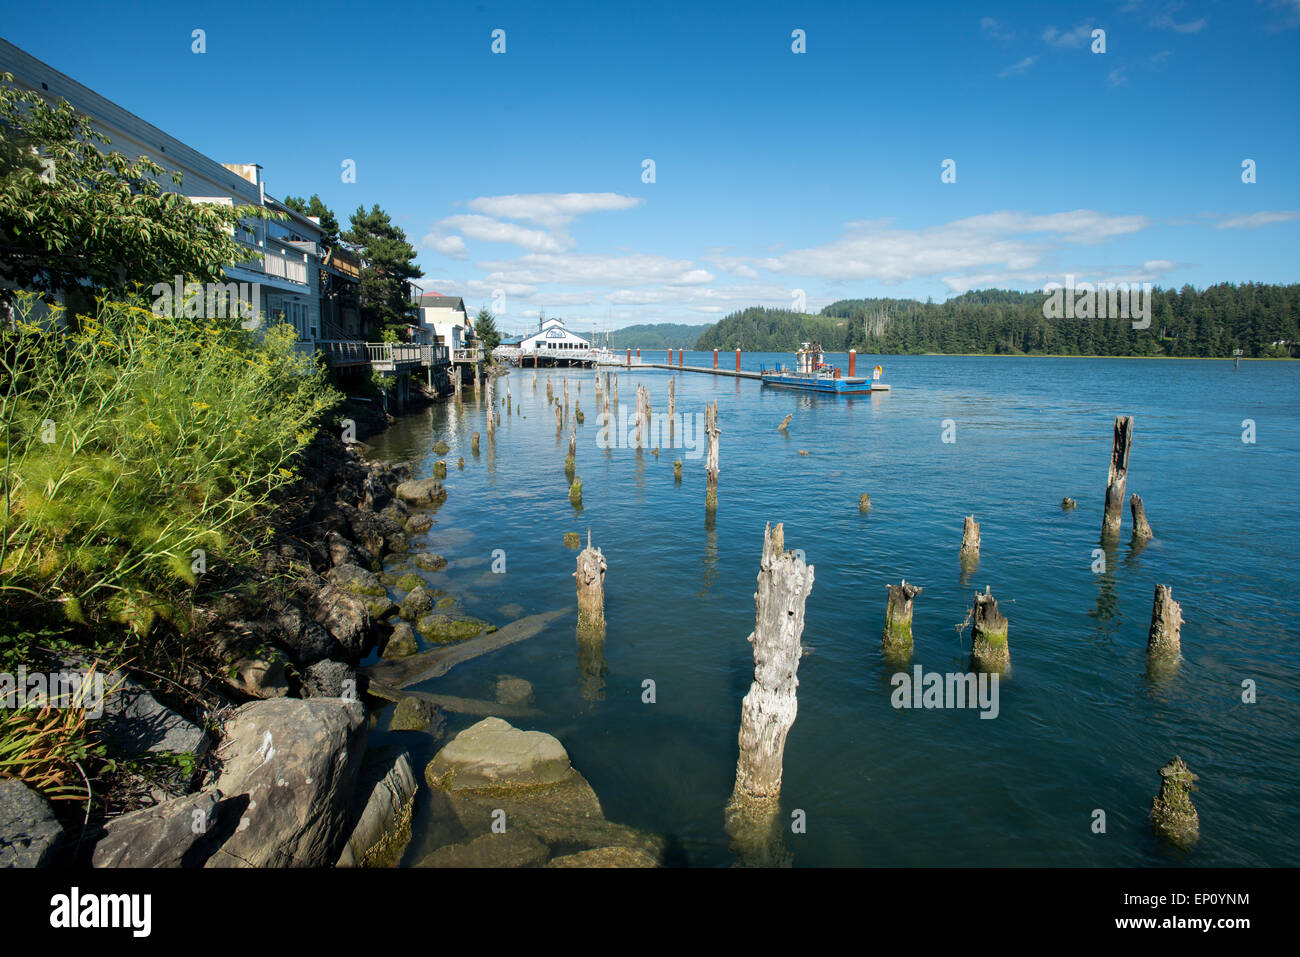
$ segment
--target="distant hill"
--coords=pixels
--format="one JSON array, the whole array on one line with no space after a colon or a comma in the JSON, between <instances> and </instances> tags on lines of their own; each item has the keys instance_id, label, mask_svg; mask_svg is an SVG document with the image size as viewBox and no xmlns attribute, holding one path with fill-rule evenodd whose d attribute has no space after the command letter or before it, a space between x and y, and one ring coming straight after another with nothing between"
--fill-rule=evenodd
<instances>
[{"instance_id":1,"label":"distant hill","mask_svg":"<svg viewBox=\"0 0 1300 957\"><path fill-rule=\"evenodd\" d=\"M644 349L690 348L702 331L709 326L703 326L669 323L635 325L610 331L611 349L639 348ZM603 344L604 335L597 335L598 343Z\"/></svg>"},{"instance_id":2,"label":"distant hill","mask_svg":"<svg viewBox=\"0 0 1300 957\"><path fill-rule=\"evenodd\" d=\"M803 341L820 342L827 351L837 351L847 339L851 323L848 319L802 314L784 310L751 307L726 317L704 331L695 342L695 348L700 350L717 349L732 350L738 346L746 351L768 351L787 352L797 350Z\"/></svg>"},{"instance_id":3,"label":"distant hill","mask_svg":"<svg viewBox=\"0 0 1300 957\"><path fill-rule=\"evenodd\" d=\"M1223 283L1205 288L1153 289L1148 303L1150 327L1136 329L1129 318L1047 318L1044 314L1045 293L991 289L972 291L940 303L910 299L846 299L827 305L819 316L755 307L733 313L702 332L694 344L696 349L735 349L738 343L745 351L793 352L805 341L819 342L826 351L841 352L854 348L865 354L961 354L1228 357L1238 348L1247 357L1285 357L1295 354L1300 340L1300 284Z\"/></svg>"}]
</instances>

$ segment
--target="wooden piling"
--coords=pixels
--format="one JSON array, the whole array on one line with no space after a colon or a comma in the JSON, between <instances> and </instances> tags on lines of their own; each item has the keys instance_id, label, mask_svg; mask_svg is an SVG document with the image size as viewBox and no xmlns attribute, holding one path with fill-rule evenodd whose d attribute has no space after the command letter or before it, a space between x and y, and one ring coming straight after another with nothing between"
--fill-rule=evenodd
<instances>
[{"instance_id":1,"label":"wooden piling","mask_svg":"<svg viewBox=\"0 0 1300 957\"><path fill-rule=\"evenodd\" d=\"M858 505L859 507L859 511L864 513L869 511L871 507L871 501L868 493L862 493L860 496Z\"/></svg>"},{"instance_id":2,"label":"wooden piling","mask_svg":"<svg viewBox=\"0 0 1300 957\"><path fill-rule=\"evenodd\" d=\"M582 483L580 478L574 477L571 482L568 496L571 505L581 509L582 501Z\"/></svg>"},{"instance_id":3,"label":"wooden piling","mask_svg":"<svg viewBox=\"0 0 1300 957\"><path fill-rule=\"evenodd\" d=\"M459 367L452 365L451 372L453 384L455 402L459 404L462 400L462 375Z\"/></svg>"},{"instance_id":4,"label":"wooden piling","mask_svg":"<svg viewBox=\"0 0 1300 957\"><path fill-rule=\"evenodd\" d=\"M1113 443L1109 469L1103 523L1103 537L1117 537L1121 528L1125 489L1133 432L1133 416L1117 416L1114 421L1113 434Z\"/></svg>"},{"instance_id":5,"label":"wooden piling","mask_svg":"<svg viewBox=\"0 0 1300 957\"><path fill-rule=\"evenodd\" d=\"M1153 538L1153 532L1147 520L1142 500L1135 492L1130 497L1129 502L1134 526L1132 536L1135 541L1145 541Z\"/></svg>"},{"instance_id":6,"label":"wooden piling","mask_svg":"<svg viewBox=\"0 0 1300 957\"><path fill-rule=\"evenodd\" d=\"M770 524L766 528L755 602L756 606L755 627L748 639L753 649L754 679L743 701L739 738L739 752L732 804L750 800L773 801L779 797L782 783L784 742L797 716L797 672L802 654L801 637L807 598L813 586L814 570L795 554L784 549L782 523L773 529Z\"/></svg>"},{"instance_id":7,"label":"wooden piling","mask_svg":"<svg viewBox=\"0 0 1300 957\"><path fill-rule=\"evenodd\" d=\"M1153 800L1149 818L1158 837L1183 850L1188 850L1199 841L1199 816L1189 794L1196 789L1195 782L1198 778L1178 755L1171 762L1160 769L1161 784L1159 793Z\"/></svg>"},{"instance_id":8,"label":"wooden piling","mask_svg":"<svg viewBox=\"0 0 1300 957\"><path fill-rule=\"evenodd\" d=\"M557 433L561 432L563 427L563 410L559 403L556 403L555 408L555 413Z\"/></svg>"},{"instance_id":9,"label":"wooden piling","mask_svg":"<svg viewBox=\"0 0 1300 957\"><path fill-rule=\"evenodd\" d=\"M1149 656L1171 657L1179 655L1181 647L1181 637L1180 632L1183 619L1180 604L1172 598L1172 590L1170 586L1157 584L1155 588L1151 620L1148 637L1147 651Z\"/></svg>"},{"instance_id":10,"label":"wooden piling","mask_svg":"<svg viewBox=\"0 0 1300 957\"><path fill-rule=\"evenodd\" d=\"M600 549L592 547L589 528L586 548L578 554L575 574L578 608L578 628L580 636L603 636L605 629L604 600L604 580L607 568L606 561Z\"/></svg>"},{"instance_id":11,"label":"wooden piling","mask_svg":"<svg viewBox=\"0 0 1300 957\"><path fill-rule=\"evenodd\" d=\"M778 431L785 432L788 428L789 425L792 420L792 413L786 415L782 421L778 426Z\"/></svg>"},{"instance_id":12,"label":"wooden piling","mask_svg":"<svg viewBox=\"0 0 1300 957\"><path fill-rule=\"evenodd\" d=\"M965 516L961 548L962 557L978 557L981 544L980 528L973 515Z\"/></svg>"},{"instance_id":13,"label":"wooden piling","mask_svg":"<svg viewBox=\"0 0 1300 957\"><path fill-rule=\"evenodd\" d=\"M513 411L512 394L508 386L506 399L507 415L511 415Z\"/></svg>"},{"instance_id":14,"label":"wooden piling","mask_svg":"<svg viewBox=\"0 0 1300 957\"><path fill-rule=\"evenodd\" d=\"M887 585L888 595L885 624L881 642L888 652L910 651L913 645L912 626L914 599L923 589L907 582L904 578L899 585Z\"/></svg>"},{"instance_id":15,"label":"wooden piling","mask_svg":"<svg viewBox=\"0 0 1300 957\"><path fill-rule=\"evenodd\" d=\"M973 609L972 654L975 666L981 670L1002 672L1009 666L1008 621L998 610L996 600L986 586L985 594L975 593Z\"/></svg>"},{"instance_id":16,"label":"wooden piling","mask_svg":"<svg viewBox=\"0 0 1300 957\"><path fill-rule=\"evenodd\" d=\"M570 433L568 447L568 453L565 463L565 470L567 478L572 482L576 466L576 421L571 420L570 427Z\"/></svg>"},{"instance_id":17,"label":"wooden piling","mask_svg":"<svg viewBox=\"0 0 1300 957\"><path fill-rule=\"evenodd\" d=\"M706 407L706 476L707 480L706 493L706 508L715 510L717 503L717 489L719 470L719 442L720 430L717 423L717 405L716 400Z\"/></svg>"}]
</instances>

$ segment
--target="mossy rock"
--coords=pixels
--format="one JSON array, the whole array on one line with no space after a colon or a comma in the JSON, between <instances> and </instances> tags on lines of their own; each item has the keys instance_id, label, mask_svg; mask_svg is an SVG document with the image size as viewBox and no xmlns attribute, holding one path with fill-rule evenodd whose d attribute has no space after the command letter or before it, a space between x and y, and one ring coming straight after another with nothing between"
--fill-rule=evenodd
<instances>
[{"instance_id":1,"label":"mossy rock","mask_svg":"<svg viewBox=\"0 0 1300 957\"><path fill-rule=\"evenodd\" d=\"M415 566L425 571L436 572L444 569L447 565L447 561L445 557L433 553L423 552L415 555L411 560Z\"/></svg>"},{"instance_id":2,"label":"mossy rock","mask_svg":"<svg viewBox=\"0 0 1300 957\"><path fill-rule=\"evenodd\" d=\"M449 445L444 440L439 440L433 447L433 452L438 455L446 455L450 449Z\"/></svg>"},{"instance_id":3,"label":"mossy rock","mask_svg":"<svg viewBox=\"0 0 1300 957\"><path fill-rule=\"evenodd\" d=\"M398 660L418 653L418 644L411 626L404 622L400 622L396 627L384 647L381 656L387 660Z\"/></svg>"},{"instance_id":4,"label":"mossy rock","mask_svg":"<svg viewBox=\"0 0 1300 957\"><path fill-rule=\"evenodd\" d=\"M1078 503L1072 498L1066 497L1061 500L1061 509L1065 511L1070 511L1076 509Z\"/></svg>"},{"instance_id":5,"label":"mossy rock","mask_svg":"<svg viewBox=\"0 0 1300 957\"><path fill-rule=\"evenodd\" d=\"M402 617L413 620L430 611L433 606L432 599L422 586L418 586L407 594L402 603L401 608Z\"/></svg>"},{"instance_id":6,"label":"mossy rock","mask_svg":"<svg viewBox=\"0 0 1300 957\"><path fill-rule=\"evenodd\" d=\"M422 637L429 641L441 644L462 641L477 637L488 627L488 623L478 619L440 614L429 614L420 618L417 627Z\"/></svg>"},{"instance_id":7,"label":"mossy rock","mask_svg":"<svg viewBox=\"0 0 1300 957\"><path fill-rule=\"evenodd\" d=\"M411 517L405 524L405 532L409 535L414 535L421 534L428 531L432 527L433 521L432 517L427 514L418 514Z\"/></svg>"},{"instance_id":8,"label":"mossy rock","mask_svg":"<svg viewBox=\"0 0 1300 957\"><path fill-rule=\"evenodd\" d=\"M394 583L397 588L405 592L410 592L417 588L422 587L424 583L423 579L417 574L413 572L409 572L396 579Z\"/></svg>"},{"instance_id":9,"label":"mossy rock","mask_svg":"<svg viewBox=\"0 0 1300 957\"><path fill-rule=\"evenodd\" d=\"M409 540L404 533L395 533L385 537L385 547L388 552L396 554L404 554L410 550Z\"/></svg>"},{"instance_id":10,"label":"mossy rock","mask_svg":"<svg viewBox=\"0 0 1300 957\"><path fill-rule=\"evenodd\" d=\"M564 536L564 545L569 548L578 550L581 546L581 540L580 535L576 532L567 532Z\"/></svg>"},{"instance_id":11,"label":"mossy rock","mask_svg":"<svg viewBox=\"0 0 1300 957\"><path fill-rule=\"evenodd\" d=\"M396 615L399 607L385 595L384 597L366 598L363 602L370 617L375 620L382 620Z\"/></svg>"},{"instance_id":12,"label":"mossy rock","mask_svg":"<svg viewBox=\"0 0 1300 957\"><path fill-rule=\"evenodd\" d=\"M446 596L439 599L436 603L436 607L440 609L445 609L454 606L456 602L456 598L453 596Z\"/></svg>"}]
</instances>

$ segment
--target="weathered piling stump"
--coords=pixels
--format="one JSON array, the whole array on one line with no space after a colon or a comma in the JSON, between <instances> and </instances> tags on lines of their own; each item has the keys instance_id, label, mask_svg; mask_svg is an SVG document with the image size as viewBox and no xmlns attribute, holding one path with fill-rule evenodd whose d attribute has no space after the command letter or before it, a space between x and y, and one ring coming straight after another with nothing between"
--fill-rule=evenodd
<instances>
[{"instance_id":1,"label":"weathered piling stump","mask_svg":"<svg viewBox=\"0 0 1300 957\"><path fill-rule=\"evenodd\" d=\"M537 374L535 370L532 379L532 391L535 392L537 391Z\"/></svg>"},{"instance_id":2,"label":"weathered piling stump","mask_svg":"<svg viewBox=\"0 0 1300 957\"><path fill-rule=\"evenodd\" d=\"M860 512L868 512L871 507L871 501L868 493L861 493L858 504Z\"/></svg>"},{"instance_id":3,"label":"weathered piling stump","mask_svg":"<svg viewBox=\"0 0 1300 957\"><path fill-rule=\"evenodd\" d=\"M683 472L683 465L682 460L679 458L673 462L674 478L679 484L681 480Z\"/></svg>"},{"instance_id":4,"label":"weathered piling stump","mask_svg":"<svg viewBox=\"0 0 1300 957\"><path fill-rule=\"evenodd\" d=\"M1129 502L1134 526L1132 536L1135 541L1148 541L1154 536L1146 517L1143 503L1140 497L1135 493L1130 496Z\"/></svg>"},{"instance_id":5,"label":"weathered piling stump","mask_svg":"<svg viewBox=\"0 0 1300 957\"><path fill-rule=\"evenodd\" d=\"M446 478L447 474L447 466L445 460L440 460L434 463L434 477L441 480Z\"/></svg>"},{"instance_id":6,"label":"weathered piling stump","mask_svg":"<svg viewBox=\"0 0 1300 957\"><path fill-rule=\"evenodd\" d=\"M1167 658L1179 656L1181 648L1181 637L1180 632L1183 619L1180 604L1172 598L1172 590L1170 586L1157 584L1155 588L1152 613L1147 646L1148 655Z\"/></svg>"},{"instance_id":7,"label":"weathered piling stump","mask_svg":"<svg viewBox=\"0 0 1300 957\"><path fill-rule=\"evenodd\" d=\"M482 379L481 370L478 364L475 364L474 381L474 390L476 395L480 393L482 386Z\"/></svg>"},{"instance_id":8,"label":"weathered piling stump","mask_svg":"<svg viewBox=\"0 0 1300 957\"><path fill-rule=\"evenodd\" d=\"M495 428L495 413L493 409L489 408L486 414L486 431L489 437L490 438L494 436Z\"/></svg>"},{"instance_id":9,"label":"weathered piling stump","mask_svg":"<svg viewBox=\"0 0 1300 957\"><path fill-rule=\"evenodd\" d=\"M464 461L463 457L459 457L457 463L458 469L463 470L464 468Z\"/></svg>"},{"instance_id":10,"label":"weathered piling stump","mask_svg":"<svg viewBox=\"0 0 1300 957\"><path fill-rule=\"evenodd\" d=\"M507 388L506 405L507 415L513 414L513 406L511 389Z\"/></svg>"},{"instance_id":11,"label":"weathered piling stump","mask_svg":"<svg viewBox=\"0 0 1300 957\"><path fill-rule=\"evenodd\" d=\"M571 505L581 508L582 503L582 483L580 478L574 477L571 482L568 497Z\"/></svg>"},{"instance_id":12,"label":"weathered piling stump","mask_svg":"<svg viewBox=\"0 0 1300 957\"><path fill-rule=\"evenodd\" d=\"M717 423L717 405L716 400L706 407L706 476L707 480L706 495L706 509L716 509L717 503L717 489L719 469L719 443L720 429Z\"/></svg>"},{"instance_id":13,"label":"weathered piling stump","mask_svg":"<svg viewBox=\"0 0 1300 957\"><path fill-rule=\"evenodd\" d=\"M577 532L565 532L563 539L564 546L576 550L581 548L581 538Z\"/></svg>"},{"instance_id":14,"label":"weathered piling stump","mask_svg":"<svg viewBox=\"0 0 1300 957\"><path fill-rule=\"evenodd\" d=\"M1161 784L1159 794L1154 798L1149 816L1158 837L1183 850L1188 850L1199 841L1199 816L1189 794L1196 789L1195 782L1198 778L1178 755L1171 762L1160 769Z\"/></svg>"},{"instance_id":15,"label":"weathered piling stump","mask_svg":"<svg viewBox=\"0 0 1300 957\"><path fill-rule=\"evenodd\" d=\"M600 549L592 547L590 530L588 530L587 545L577 556L577 567L574 574L577 590L579 635L599 636L604 634L605 628L604 599L604 580L607 568L606 561Z\"/></svg>"},{"instance_id":16,"label":"weathered piling stump","mask_svg":"<svg viewBox=\"0 0 1300 957\"><path fill-rule=\"evenodd\" d=\"M1072 511L1076 509L1077 503L1072 497L1064 497L1061 502L1061 509L1064 511Z\"/></svg>"},{"instance_id":17,"label":"weathered piling stump","mask_svg":"<svg viewBox=\"0 0 1300 957\"><path fill-rule=\"evenodd\" d=\"M555 408L556 428L558 433L562 431L563 425L563 408L556 402Z\"/></svg>"},{"instance_id":18,"label":"weathered piling stump","mask_svg":"<svg viewBox=\"0 0 1300 957\"><path fill-rule=\"evenodd\" d=\"M1108 476L1102 532L1104 537L1117 537L1121 528L1125 489L1133 432L1133 416L1117 416L1114 423L1112 451Z\"/></svg>"},{"instance_id":19,"label":"weathered piling stump","mask_svg":"<svg viewBox=\"0 0 1300 957\"><path fill-rule=\"evenodd\" d=\"M980 527L973 515L965 516L961 548L962 557L972 556L978 557L981 545Z\"/></svg>"},{"instance_id":20,"label":"weathered piling stump","mask_svg":"<svg viewBox=\"0 0 1300 957\"><path fill-rule=\"evenodd\" d=\"M914 598L921 593L923 589L907 582L904 578L899 585L887 585L888 597L882 643L888 653L910 652L913 646L912 625L914 605Z\"/></svg>"},{"instance_id":21,"label":"weathered piling stump","mask_svg":"<svg viewBox=\"0 0 1300 957\"><path fill-rule=\"evenodd\" d=\"M726 811L727 831L747 864L773 863L777 846L772 841L779 832L770 827L779 807L785 741L797 715L797 672L802 654L801 640L806 602L814 583L814 568L784 547L782 524L766 527L755 601L756 606L755 627L748 639L753 649L754 679L742 703L737 770L732 796Z\"/></svg>"},{"instance_id":22,"label":"weathered piling stump","mask_svg":"<svg viewBox=\"0 0 1300 957\"><path fill-rule=\"evenodd\" d=\"M472 454L476 456L479 455L480 449L480 436L478 432L474 432L472 436L471 447Z\"/></svg>"},{"instance_id":23,"label":"weathered piling stump","mask_svg":"<svg viewBox=\"0 0 1300 957\"><path fill-rule=\"evenodd\" d=\"M676 376L670 376L668 387L668 401L667 412L669 419L671 429L672 420L675 413L675 388Z\"/></svg>"},{"instance_id":24,"label":"weathered piling stump","mask_svg":"<svg viewBox=\"0 0 1300 957\"><path fill-rule=\"evenodd\" d=\"M619 404L618 375L616 371L613 374L612 387L613 407L617 411Z\"/></svg>"},{"instance_id":25,"label":"weathered piling stump","mask_svg":"<svg viewBox=\"0 0 1300 957\"><path fill-rule=\"evenodd\" d=\"M462 377L460 368L452 366L451 375L453 385L455 402L459 404L462 400Z\"/></svg>"},{"instance_id":26,"label":"weathered piling stump","mask_svg":"<svg viewBox=\"0 0 1300 957\"><path fill-rule=\"evenodd\" d=\"M552 402L554 398L553 386L551 381L549 378L546 382L546 392L548 405Z\"/></svg>"},{"instance_id":27,"label":"weathered piling stump","mask_svg":"<svg viewBox=\"0 0 1300 957\"><path fill-rule=\"evenodd\" d=\"M568 452L565 463L565 470L567 478L572 482L576 466L576 425L571 419Z\"/></svg>"},{"instance_id":28,"label":"weathered piling stump","mask_svg":"<svg viewBox=\"0 0 1300 957\"><path fill-rule=\"evenodd\" d=\"M580 401L575 404L574 417L578 424L583 424L585 421L585 416L580 406Z\"/></svg>"},{"instance_id":29,"label":"weathered piling stump","mask_svg":"<svg viewBox=\"0 0 1300 957\"><path fill-rule=\"evenodd\" d=\"M987 586L985 593L975 593L973 606L972 655L975 666L981 670L1003 672L1009 667L1008 620L998 610L996 601Z\"/></svg>"},{"instance_id":30,"label":"weathered piling stump","mask_svg":"<svg viewBox=\"0 0 1300 957\"><path fill-rule=\"evenodd\" d=\"M789 425L792 420L792 413L787 415L778 426L778 430L784 432L787 430Z\"/></svg>"}]
</instances>

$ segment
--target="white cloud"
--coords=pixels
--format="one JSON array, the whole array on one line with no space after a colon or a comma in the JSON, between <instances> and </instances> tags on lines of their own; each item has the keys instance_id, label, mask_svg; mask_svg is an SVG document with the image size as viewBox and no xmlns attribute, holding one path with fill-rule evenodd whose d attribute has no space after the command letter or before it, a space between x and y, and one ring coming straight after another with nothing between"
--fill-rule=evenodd
<instances>
[{"instance_id":1,"label":"white cloud","mask_svg":"<svg viewBox=\"0 0 1300 957\"><path fill-rule=\"evenodd\" d=\"M991 17L983 17L980 21L980 26L983 33L990 38L1004 43L1010 40L1014 35L1013 31L999 24L997 20Z\"/></svg>"},{"instance_id":2,"label":"white cloud","mask_svg":"<svg viewBox=\"0 0 1300 957\"><path fill-rule=\"evenodd\" d=\"M1245 228L1252 229L1274 224L1292 221L1300 218L1300 209L1290 211L1262 211L1252 214L1229 217L1216 224L1217 229L1228 229Z\"/></svg>"},{"instance_id":3,"label":"white cloud","mask_svg":"<svg viewBox=\"0 0 1300 957\"><path fill-rule=\"evenodd\" d=\"M1010 76L1024 74L1037 60L1038 56L1029 56L1010 66L1004 69L996 75L1000 78L1004 78Z\"/></svg>"},{"instance_id":4,"label":"white cloud","mask_svg":"<svg viewBox=\"0 0 1300 957\"><path fill-rule=\"evenodd\" d=\"M492 217L523 220L554 230L563 229L577 216L593 212L626 210L644 204L641 198L606 192L602 193L578 193L516 194L475 198L466 204L471 209Z\"/></svg>"},{"instance_id":5,"label":"white cloud","mask_svg":"<svg viewBox=\"0 0 1300 957\"><path fill-rule=\"evenodd\" d=\"M546 283L609 286L634 286L659 284L690 285L712 282L714 276L705 270L695 268L693 263L652 254L596 255L532 253L513 261L484 262L479 267L489 271L488 281L500 280L537 284Z\"/></svg>"},{"instance_id":6,"label":"white cloud","mask_svg":"<svg viewBox=\"0 0 1300 957\"><path fill-rule=\"evenodd\" d=\"M1049 245L1039 234L1045 234L1058 243L1093 244L1145 229L1151 222L1144 216L1112 216L1089 209L1041 215L1004 211L974 216L938 226L920 229L892 229L877 223L850 230L843 238L821 245L782 253L756 262L760 267L773 272L843 281L871 279L889 283L996 265L1003 271L1029 270L1038 264Z\"/></svg>"},{"instance_id":7,"label":"white cloud","mask_svg":"<svg viewBox=\"0 0 1300 957\"><path fill-rule=\"evenodd\" d=\"M1050 45L1063 48L1075 48L1083 46L1090 41L1092 28L1090 24L1085 23L1077 26L1071 30L1065 31L1060 30L1054 26L1046 28L1041 35L1043 40Z\"/></svg>"},{"instance_id":8,"label":"white cloud","mask_svg":"<svg viewBox=\"0 0 1300 957\"><path fill-rule=\"evenodd\" d=\"M512 244L533 252L563 252L573 248L575 244L571 238L563 235L557 236L545 231L533 229L514 223L504 223L486 216L471 214L450 216L438 222L435 228L442 230L457 230L470 239Z\"/></svg>"},{"instance_id":9,"label":"white cloud","mask_svg":"<svg viewBox=\"0 0 1300 957\"><path fill-rule=\"evenodd\" d=\"M466 258L468 254L465 242L462 237L441 235L431 233L423 238L423 245L430 247L442 254L452 258L461 259Z\"/></svg>"}]
</instances>

